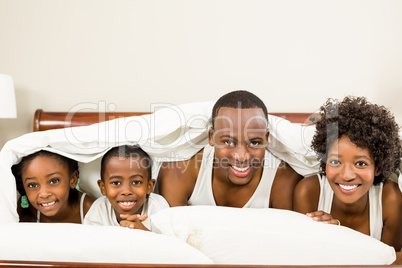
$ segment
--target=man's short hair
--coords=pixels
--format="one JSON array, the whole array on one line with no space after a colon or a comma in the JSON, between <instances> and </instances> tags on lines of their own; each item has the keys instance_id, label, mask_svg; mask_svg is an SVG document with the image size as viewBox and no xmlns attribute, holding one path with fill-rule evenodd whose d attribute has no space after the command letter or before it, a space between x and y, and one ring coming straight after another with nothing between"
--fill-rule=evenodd
<instances>
[{"instance_id":1,"label":"man's short hair","mask_svg":"<svg viewBox=\"0 0 402 268\"><path fill-rule=\"evenodd\" d=\"M231 108L245 109L254 108L261 108L268 122L268 112L266 107L262 100L258 97L252 93L244 90L236 90L238 91L233 91L226 94L219 98L215 104L212 111L212 127L214 127L214 123L217 115L220 109L224 107Z\"/></svg>"}]
</instances>

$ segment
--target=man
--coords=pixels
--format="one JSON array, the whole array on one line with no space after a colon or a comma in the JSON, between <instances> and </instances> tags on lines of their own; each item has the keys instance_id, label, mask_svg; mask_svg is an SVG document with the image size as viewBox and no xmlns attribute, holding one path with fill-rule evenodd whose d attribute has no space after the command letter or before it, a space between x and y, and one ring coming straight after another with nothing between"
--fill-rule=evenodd
<instances>
[{"instance_id":1,"label":"man","mask_svg":"<svg viewBox=\"0 0 402 268\"><path fill-rule=\"evenodd\" d=\"M246 91L234 91L223 96L215 103L212 113L212 125L209 131L209 144L187 161L163 163L158 176L159 193L164 196L171 206L198 205L211 205L237 207L250 207L259 208L268 207L292 210L293 191L296 184L303 177L298 174L287 164L278 160L267 150L269 133L267 109L263 102L255 95Z\"/></svg>"}]
</instances>

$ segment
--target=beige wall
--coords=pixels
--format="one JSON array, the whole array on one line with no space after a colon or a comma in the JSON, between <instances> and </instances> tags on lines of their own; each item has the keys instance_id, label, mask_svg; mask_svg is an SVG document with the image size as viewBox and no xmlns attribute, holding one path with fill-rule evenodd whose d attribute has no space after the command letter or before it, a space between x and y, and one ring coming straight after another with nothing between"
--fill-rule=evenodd
<instances>
[{"instance_id":1,"label":"beige wall","mask_svg":"<svg viewBox=\"0 0 402 268\"><path fill-rule=\"evenodd\" d=\"M114 104L119 111L150 111L151 104L162 102L177 104L214 99L227 92L236 89L247 89L262 97L271 112L313 112L329 97L341 98L349 94L366 96L373 102L384 105L393 111L399 123L402 123L402 107L398 104L402 94L402 1L343 0L329 1L320 0L242 1L231 0L225 1L183 1L83 0L0 0L0 73L13 75L16 90L18 119L0 119L0 147L8 140L31 131L34 111L39 108L51 111L67 111L75 107L90 107L99 103Z\"/></svg>"}]
</instances>

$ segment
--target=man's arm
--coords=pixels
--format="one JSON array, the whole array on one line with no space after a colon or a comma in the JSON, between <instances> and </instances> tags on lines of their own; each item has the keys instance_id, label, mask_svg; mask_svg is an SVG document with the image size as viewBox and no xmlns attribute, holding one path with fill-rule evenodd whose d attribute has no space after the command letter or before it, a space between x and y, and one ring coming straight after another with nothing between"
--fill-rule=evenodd
<instances>
[{"instance_id":1,"label":"man's arm","mask_svg":"<svg viewBox=\"0 0 402 268\"><path fill-rule=\"evenodd\" d=\"M271 191L270 200L270 207L273 208L293 210L293 200L294 190L297 184L303 177L297 173L286 163L282 162L279 166L276 173L272 187Z\"/></svg>"},{"instance_id":2,"label":"man's arm","mask_svg":"<svg viewBox=\"0 0 402 268\"><path fill-rule=\"evenodd\" d=\"M171 207L178 206L186 206L195 186L202 158L202 151L200 151L190 159L185 161L170 162L166 162L161 166L158 177L159 192L167 201Z\"/></svg>"}]
</instances>

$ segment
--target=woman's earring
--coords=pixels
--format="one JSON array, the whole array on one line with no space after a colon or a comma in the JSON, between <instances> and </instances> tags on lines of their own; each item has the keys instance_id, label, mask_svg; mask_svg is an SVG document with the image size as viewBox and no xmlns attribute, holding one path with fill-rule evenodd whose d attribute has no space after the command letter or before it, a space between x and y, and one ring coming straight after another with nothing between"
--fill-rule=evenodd
<instances>
[{"instance_id":1,"label":"woman's earring","mask_svg":"<svg viewBox=\"0 0 402 268\"><path fill-rule=\"evenodd\" d=\"M23 208L27 208L29 207L29 203L26 195L22 195L24 196L21 196L21 207Z\"/></svg>"}]
</instances>

